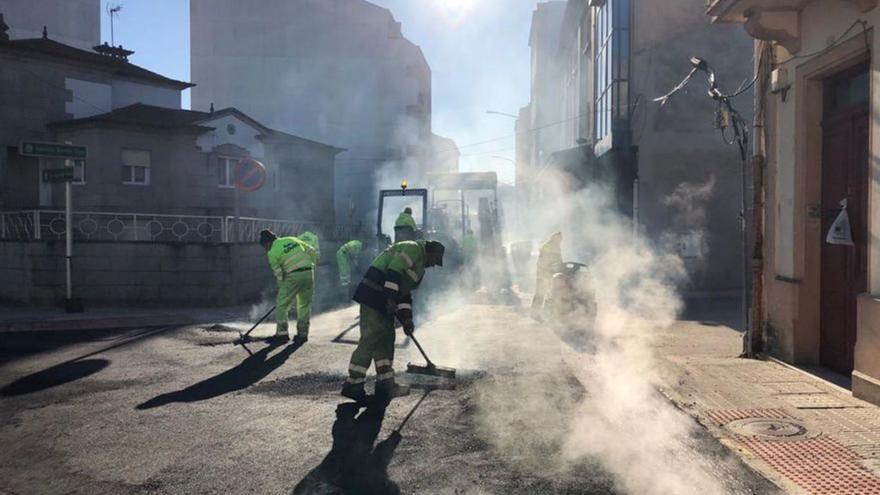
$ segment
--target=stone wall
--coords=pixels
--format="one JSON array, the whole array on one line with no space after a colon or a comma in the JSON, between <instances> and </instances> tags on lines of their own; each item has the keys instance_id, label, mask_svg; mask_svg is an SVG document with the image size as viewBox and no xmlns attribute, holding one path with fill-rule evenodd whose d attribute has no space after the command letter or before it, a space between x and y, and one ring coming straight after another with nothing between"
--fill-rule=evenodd
<instances>
[{"instance_id":1,"label":"stone wall","mask_svg":"<svg viewBox=\"0 0 880 495\"><path fill-rule=\"evenodd\" d=\"M236 304L235 286L239 288L238 303L246 303L275 298L275 284L263 250L258 244L243 244L238 247L228 244L163 243L147 242L81 242L74 245L73 278L74 296L80 298L87 304L121 304L130 305L153 304L218 306ZM24 242L0 241L0 301L39 305L49 305L63 300L65 293L64 241ZM336 281L337 273L334 254L339 243L322 242L322 256L316 273L317 301L321 306L336 296ZM238 284L234 284L232 261L236 249L239 272Z\"/></svg>"}]
</instances>

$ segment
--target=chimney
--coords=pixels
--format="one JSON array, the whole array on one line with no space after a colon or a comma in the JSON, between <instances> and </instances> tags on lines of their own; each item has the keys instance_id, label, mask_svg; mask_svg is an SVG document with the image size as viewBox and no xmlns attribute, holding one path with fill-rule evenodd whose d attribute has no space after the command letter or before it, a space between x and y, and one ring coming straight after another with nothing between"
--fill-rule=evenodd
<instances>
[{"instance_id":1,"label":"chimney","mask_svg":"<svg viewBox=\"0 0 880 495\"><path fill-rule=\"evenodd\" d=\"M133 51L125 49L121 45L117 47L109 45L106 41L105 43L93 47L93 50L102 55L112 58L127 61L129 56L135 52Z\"/></svg>"},{"instance_id":2,"label":"chimney","mask_svg":"<svg viewBox=\"0 0 880 495\"><path fill-rule=\"evenodd\" d=\"M9 37L8 32L9 26L4 22L4 18L2 13L0 13L0 42L9 41Z\"/></svg>"}]
</instances>

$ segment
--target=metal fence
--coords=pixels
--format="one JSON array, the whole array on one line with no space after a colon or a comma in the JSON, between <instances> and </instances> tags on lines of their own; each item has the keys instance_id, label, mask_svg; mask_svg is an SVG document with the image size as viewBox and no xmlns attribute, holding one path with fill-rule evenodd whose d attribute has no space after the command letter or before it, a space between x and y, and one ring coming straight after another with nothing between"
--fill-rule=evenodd
<instances>
[{"instance_id":1,"label":"metal fence","mask_svg":"<svg viewBox=\"0 0 880 495\"><path fill-rule=\"evenodd\" d=\"M361 224L343 225L324 223L291 221L276 219L240 218L237 225L234 217L154 214L114 212L72 212L73 236L75 240L118 241L223 243L234 242L236 238L241 242L256 242L261 229L269 228L279 235L295 235L307 230L314 231L321 239L342 240L361 237L367 233ZM11 212L0 212L0 239L15 240L53 240L64 239L66 230L65 212L58 210L27 210Z\"/></svg>"}]
</instances>

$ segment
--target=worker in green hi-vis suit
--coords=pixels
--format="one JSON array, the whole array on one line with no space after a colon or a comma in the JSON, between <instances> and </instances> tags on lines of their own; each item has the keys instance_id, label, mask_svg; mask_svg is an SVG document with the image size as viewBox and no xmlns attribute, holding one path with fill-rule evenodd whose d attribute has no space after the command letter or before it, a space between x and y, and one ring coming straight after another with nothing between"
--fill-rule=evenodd
<instances>
[{"instance_id":1,"label":"worker in green hi-vis suit","mask_svg":"<svg viewBox=\"0 0 880 495\"><path fill-rule=\"evenodd\" d=\"M283 342L289 340L288 327L289 312L294 299L296 300L297 316L297 334L293 343L301 345L308 341L308 336L314 285L315 249L304 241L296 237L287 237L279 238L270 230L262 230L260 234L260 243L267 252L268 260L276 279L278 289L275 314L276 322L276 333L270 340L276 342Z\"/></svg>"},{"instance_id":2,"label":"worker in green hi-vis suit","mask_svg":"<svg viewBox=\"0 0 880 495\"><path fill-rule=\"evenodd\" d=\"M363 248L363 243L358 240L351 240L344 244L337 250L336 255L340 284L345 287L350 286L352 266L356 267Z\"/></svg>"}]
</instances>

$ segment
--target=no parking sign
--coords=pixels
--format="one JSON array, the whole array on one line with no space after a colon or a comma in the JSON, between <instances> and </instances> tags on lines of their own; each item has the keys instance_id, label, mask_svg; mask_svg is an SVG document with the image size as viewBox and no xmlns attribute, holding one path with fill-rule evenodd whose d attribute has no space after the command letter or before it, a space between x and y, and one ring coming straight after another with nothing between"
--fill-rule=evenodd
<instances>
[{"instance_id":1,"label":"no parking sign","mask_svg":"<svg viewBox=\"0 0 880 495\"><path fill-rule=\"evenodd\" d=\"M266 181L267 175L265 167L257 160L251 157L244 157L235 166L233 172L233 183L236 188L242 191L249 192L255 191L262 187Z\"/></svg>"}]
</instances>

